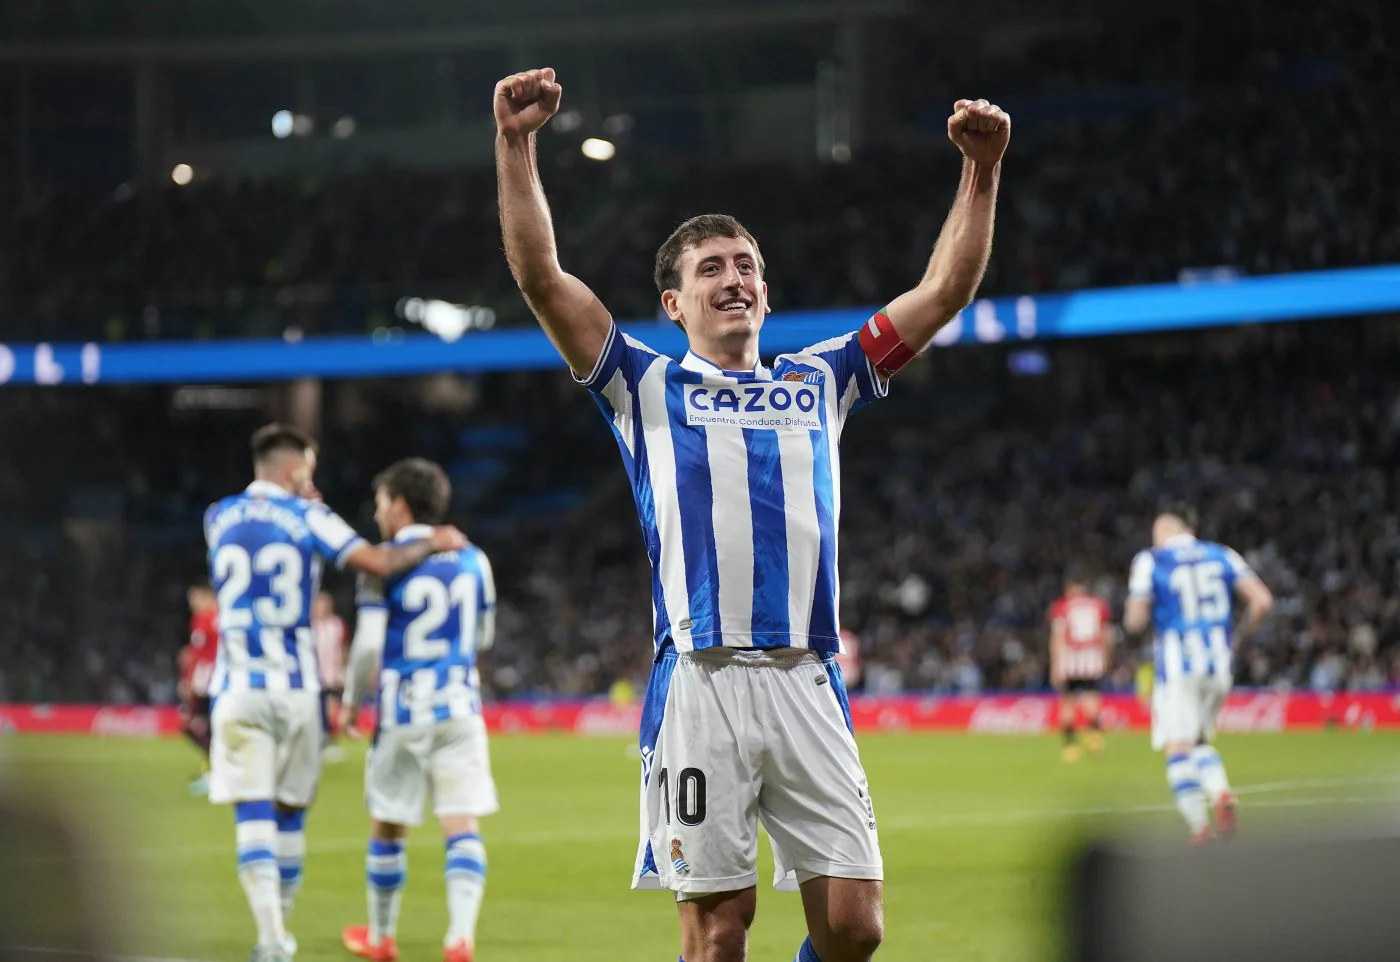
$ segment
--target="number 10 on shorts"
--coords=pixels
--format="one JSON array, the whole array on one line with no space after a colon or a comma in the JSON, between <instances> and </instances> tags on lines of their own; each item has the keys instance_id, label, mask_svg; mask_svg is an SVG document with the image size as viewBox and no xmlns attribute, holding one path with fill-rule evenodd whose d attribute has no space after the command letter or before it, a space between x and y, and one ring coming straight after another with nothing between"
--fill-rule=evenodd
<instances>
[{"instance_id":1,"label":"number 10 on shorts","mask_svg":"<svg viewBox=\"0 0 1400 962\"><path fill-rule=\"evenodd\" d=\"M680 823L687 826L697 826L704 822L706 815L706 779L703 771L692 767L681 769L675 780L676 795L675 814ZM658 774L659 786L665 811L665 819L668 826L672 824L672 804L670 790L671 786L668 768L662 768Z\"/></svg>"}]
</instances>

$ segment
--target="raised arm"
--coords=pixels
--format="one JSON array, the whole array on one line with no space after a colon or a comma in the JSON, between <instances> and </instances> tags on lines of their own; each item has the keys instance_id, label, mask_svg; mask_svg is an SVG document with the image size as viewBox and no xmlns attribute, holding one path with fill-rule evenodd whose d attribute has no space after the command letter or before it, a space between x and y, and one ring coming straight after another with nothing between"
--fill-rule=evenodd
<instances>
[{"instance_id":1,"label":"raised arm","mask_svg":"<svg viewBox=\"0 0 1400 962\"><path fill-rule=\"evenodd\" d=\"M555 346L574 371L584 375L592 369L603 349L612 325L610 313L586 285L560 267L549 208L540 177L536 152L536 132L558 111L563 91L550 67L512 75L496 84L493 107L497 125L496 150L499 208L506 255L513 276L526 301Z\"/></svg>"},{"instance_id":2,"label":"raised arm","mask_svg":"<svg viewBox=\"0 0 1400 962\"><path fill-rule=\"evenodd\" d=\"M1011 117L995 105L983 100L958 100L948 121L948 135L964 155L962 172L954 202L934 248L925 273L917 287L893 300L884 310L901 342L912 352L923 351L936 333L972 301L983 277L991 249L1001 161L1010 139Z\"/></svg>"}]
</instances>

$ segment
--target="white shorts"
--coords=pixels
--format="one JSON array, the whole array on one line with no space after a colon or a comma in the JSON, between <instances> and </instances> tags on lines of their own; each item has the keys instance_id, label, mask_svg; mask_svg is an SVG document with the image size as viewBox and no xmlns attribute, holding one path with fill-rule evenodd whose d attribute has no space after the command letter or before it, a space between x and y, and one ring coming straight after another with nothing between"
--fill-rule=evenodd
<instances>
[{"instance_id":1,"label":"white shorts","mask_svg":"<svg viewBox=\"0 0 1400 962\"><path fill-rule=\"evenodd\" d=\"M307 807L314 798L320 773L323 730L319 692L303 690L270 691L258 689L223 693L216 697L211 719L212 727L209 798L213 803L272 800L291 807Z\"/></svg>"},{"instance_id":2,"label":"white shorts","mask_svg":"<svg viewBox=\"0 0 1400 962\"><path fill-rule=\"evenodd\" d=\"M719 648L681 654L669 650L654 664L644 706L641 737L642 761L641 837L633 875L633 888L668 888L680 899L747 888L757 884L757 824L760 820L770 836L776 863L774 886L787 891L816 876L882 880L883 868L871 798L850 725L844 682L833 658L802 650L754 651Z\"/></svg>"},{"instance_id":3,"label":"white shorts","mask_svg":"<svg viewBox=\"0 0 1400 962\"><path fill-rule=\"evenodd\" d=\"M366 760L365 780L367 809L374 820L402 825L417 825L422 822L425 795L431 791L434 815L440 818L453 815L486 816L498 811L498 798L490 768L486 726L480 717L381 729Z\"/></svg>"},{"instance_id":4,"label":"white shorts","mask_svg":"<svg viewBox=\"0 0 1400 962\"><path fill-rule=\"evenodd\" d=\"M1209 740L1214 736L1217 716L1225 698L1231 688L1232 680L1229 676L1205 675L1188 675L1165 682L1157 681L1152 694L1152 741L1154 750L1161 750L1170 742L1188 742L1194 744L1201 738Z\"/></svg>"}]
</instances>

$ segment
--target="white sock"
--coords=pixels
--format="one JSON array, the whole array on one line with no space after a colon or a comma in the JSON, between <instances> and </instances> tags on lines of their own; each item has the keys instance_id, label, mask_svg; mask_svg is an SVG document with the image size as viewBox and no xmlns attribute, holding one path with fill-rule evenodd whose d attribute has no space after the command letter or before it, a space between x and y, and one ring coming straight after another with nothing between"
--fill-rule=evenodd
<instances>
[{"instance_id":1,"label":"white sock","mask_svg":"<svg viewBox=\"0 0 1400 962\"><path fill-rule=\"evenodd\" d=\"M1166 769L1168 782L1175 797L1177 806L1194 836L1207 828L1209 821L1206 798L1190 755L1182 754L1171 756L1168 760Z\"/></svg>"},{"instance_id":2,"label":"white sock","mask_svg":"<svg viewBox=\"0 0 1400 962\"><path fill-rule=\"evenodd\" d=\"M283 830L278 833L277 855L280 879L280 898L285 924L290 918L296 898L301 888L306 844L304 832Z\"/></svg>"},{"instance_id":3,"label":"white sock","mask_svg":"<svg viewBox=\"0 0 1400 962\"><path fill-rule=\"evenodd\" d=\"M238 855L238 874L255 921L259 946L279 949L285 936L280 895L280 883L276 853L277 828L271 801L239 803L236 807L236 832Z\"/></svg>"},{"instance_id":4,"label":"white sock","mask_svg":"<svg viewBox=\"0 0 1400 962\"><path fill-rule=\"evenodd\" d=\"M450 947L463 940L474 945L476 927L484 891L486 868L486 856L483 842L477 833L463 833L446 839L446 889L449 911L449 927L445 942L446 947Z\"/></svg>"},{"instance_id":5,"label":"white sock","mask_svg":"<svg viewBox=\"0 0 1400 962\"><path fill-rule=\"evenodd\" d=\"M1210 745L1199 745L1193 750L1191 758L1196 770L1199 781L1212 804L1218 802L1223 795L1229 794L1231 790L1223 761L1214 747Z\"/></svg>"},{"instance_id":6,"label":"white sock","mask_svg":"<svg viewBox=\"0 0 1400 962\"><path fill-rule=\"evenodd\" d=\"M388 842L371 838L366 862L369 917L369 942L377 945L385 938L395 936L402 891L406 878L407 859L403 840Z\"/></svg>"}]
</instances>

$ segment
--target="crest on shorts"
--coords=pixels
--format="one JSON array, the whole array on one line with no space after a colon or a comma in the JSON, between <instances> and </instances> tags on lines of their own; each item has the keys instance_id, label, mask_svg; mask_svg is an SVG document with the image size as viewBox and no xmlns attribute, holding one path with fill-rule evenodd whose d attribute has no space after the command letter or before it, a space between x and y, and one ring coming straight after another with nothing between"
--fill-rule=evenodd
<instances>
[{"instance_id":1,"label":"crest on shorts","mask_svg":"<svg viewBox=\"0 0 1400 962\"><path fill-rule=\"evenodd\" d=\"M673 838L671 842L671 861L676 874L684 876L690 874L690 867L683 854L680 840Z\"/></svg>"}]
</instances>

